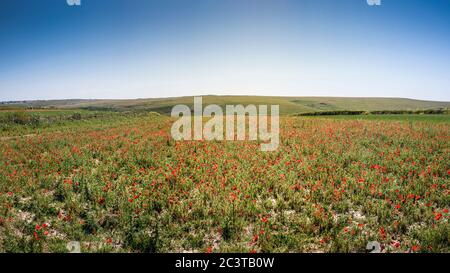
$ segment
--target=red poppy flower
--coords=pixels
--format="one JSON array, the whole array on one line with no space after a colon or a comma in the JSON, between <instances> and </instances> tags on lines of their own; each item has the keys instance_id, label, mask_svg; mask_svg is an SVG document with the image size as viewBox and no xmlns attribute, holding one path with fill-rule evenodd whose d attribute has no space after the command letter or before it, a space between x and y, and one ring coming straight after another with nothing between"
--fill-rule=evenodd
<instances>
[{"instance_id":1,"label":"red poppy flower","mask_svg":"<svg viewBox=\"0 0 450 273\"><path fill-rule=\"evenodd\" d=\"M396 241L392 241L391 243L391 247L392 246L396 248L399 248L400 246L400 242Z\"/></svg>"},{"instance_id":2,"label":"red poppy flower","mask_svg":"<svg viewBox=\"0 0 450 273\"><path fill-rule=\"evenodd\" d=\"M379 233L382 238L385 239L386 237L385 229L382 227L379 229Z\"/></svg>"},{"instance_id":3,"label":"red poppy flower","mask_svg":"<svg viewBox=\"0 0 450 273\"><path fill-rule=\"evenodd\" d=\"M435 216L435 220L438 221L442 218L442 213L437 213Z\"/></svg>"}]
</instances>

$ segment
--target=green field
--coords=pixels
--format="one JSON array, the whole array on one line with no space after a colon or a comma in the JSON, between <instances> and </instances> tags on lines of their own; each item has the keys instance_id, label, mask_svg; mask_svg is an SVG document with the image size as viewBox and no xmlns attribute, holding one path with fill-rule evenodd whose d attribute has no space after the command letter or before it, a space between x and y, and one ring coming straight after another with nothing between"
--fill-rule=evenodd
<instances>
[{"instance_id":1,"label":"green field","mask_svg":"<svg viewBox=\"0 0 450 273\"><path fill-rule=\"evenodd\" d=\"M62 100L34 101L15 103L0 103L0 136L7 137L28 134L37 134L45 131L58 130L64 130L76 127L102 127L127 121L131 117L145 117L149 113L169 115L173 106L179 104L185 104L193 109L193 97L178 97L174 98L119 100ZM338 98L316 97L275 97L253 96L203 96L203 106L210 104L217 104L224 109L225 105L249 104L264 105L276 104L280 106L280 115L315 114L320 114L324 112L336 112L336 115L322 115L308 117L319 119L381 120L402 121L449 122L450 118L448 112L449 102L422 101L418 100L395 98ZM442 111L448 114L370 114L370 111L422 111L425 110ZM340 111L364 111L364 114L354 115L339 114Z\"/></svg>"},{"instance_id":2,"label":"green field","mask_svg":"<svg viewBox=\"0 0 450 273\"><path fill-rule=\"evenodd\" d=\"M250 96L203 96L203 104L217 104L221 106L228 105L246 104L280 105L280 114L291 114L322 111L351 110L376 111L377 110L412 110L435 109L448 109L450 106L450 102L444 102L428 101L398 98L344 98L322 97L282 97ZM74 108L97 110L140 111L153 111L165 114L169 114L173 106L179 104L185 104L191 107L193 104L193 97L176 97L174 98L144 99L118 100L64 100L42 101L33 101L10 104L4 104L3 107L52 107L68 109Z\"/></svg>"},{"instance_id":3,"label":"green field","mask_svg":"<svg viewBox=\"0 0 450 273\"><path fill-rule=\"evenodd\" d=\"M128 123L130 119L139 117L157 114L152 112L127 112L105 111L94 111L82 109L53 109L51 110L16 110L0 111L0 137L7 138L23 135L33 135L47 132L71 130L78 128L102 128L118 124Z\"/></svg>"},{"instance_id":4,"label":"green field","mask_svg":"<svg viewBox=\"0 0 450 273\"><path fill-rule=\"evenodd\" d=\"M439 122L450 123L450 115L448 114L389 114L385 114L381 115L341 115L323 116L319 116L309 117L307 118L320 119L324 119L345 120L362 120L385 121L393 121L416 122Z\"/></svg>"}]
</instances>

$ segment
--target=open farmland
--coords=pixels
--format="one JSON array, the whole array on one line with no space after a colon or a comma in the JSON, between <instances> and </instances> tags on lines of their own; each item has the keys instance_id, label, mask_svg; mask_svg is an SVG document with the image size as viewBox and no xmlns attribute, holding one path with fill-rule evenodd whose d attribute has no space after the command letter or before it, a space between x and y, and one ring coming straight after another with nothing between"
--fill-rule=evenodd
<instances>
[{"instance_id":1,"label":"open farmland","mask_svg":"<svg viewBox=\"0 0 450 273\"><path fill-rule=\"evenodd\" d=\"M261 152L257 141L173 141L170 134L173 119L155 114L123 114L111 113L92 117L90 112L80 112L82 116L64 112L61 116L73 117L39 125L16 125L2 129L0 147L0 252L67 252L67 242L79 241L84 252L364 252L368 241L379 241L383 252L450 252L449 210L450 206L450 124L448 115L430 116L413 116L379 119L347 117L281 117L280 148L275 152Z\"/></svg>"},{"instance_id":2,"label":"open farmland","mask_svg":"<svg viewBox=\"0 0 450 273\"><path fill-rule=\"evenodd\" d=\"M249 104L263 105L272 104L276 104L280 106L280 114L286 115L293 114L326 111L359 110L366 111L424 110L425 109L448 109L450 106L450 102L428 101L403 98L362 98L340 97L287 97L265 96L215 96L211 95L202 97L205 104L216 104L222 107L226 105ZM16 107L49 108L102 110L127 111L154 111L163 114L170 114L171 110L174 105L182 104L187 105L192 108L193 104L193 96L183 97L155 98L139 99L107 100L103 99L91 100L50 100L24 101L12 103L4 103L3 107Z\"/></svg>"}]
</instances>

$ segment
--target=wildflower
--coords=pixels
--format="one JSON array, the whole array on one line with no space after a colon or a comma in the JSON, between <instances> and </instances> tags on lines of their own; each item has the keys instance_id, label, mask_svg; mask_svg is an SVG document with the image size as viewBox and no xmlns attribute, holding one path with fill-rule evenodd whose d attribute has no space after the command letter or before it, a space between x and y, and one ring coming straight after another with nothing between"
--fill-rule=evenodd
<instances>
[{"instance_id":1,"label":"wildflower","mask_svg":"<svg viewBox=\"0 0 450 273\"><path fill-rule=\"evenodd\" d=\"M80 149L78 147L74 146L73 146L71 150L71 151L73 154L77 154L80 153Z\"/></svg>"},{"instance_id":2,"label":"wildflower","mask_svg":"<svg viewBox=\"0 0 450 273\"><path fill-rule=\"evenodd\" d=\"M437 213L435 216L435 220L438 221L442 218L442 213Z\"/></svg>"},{"instance_id":3,"label":"wildflower","mask_svg":"<svg viewBox=\"0 0 450 273\"><path fill-rule=\"evenodd\" d=\"M392 246L396 248L399 248L400 246L400 242L398 241L392 241L391 243L391 247Z\"/></svg>"},{"instance_id":4,"label":"wildflower","mask_svg":"<svg viewBox=\"0 0 450 273\"><path fill-rule=\"evenodd\" d=\"M386 237L386 233L384 228L382 227L380 227L379 232L381 238L385 239Z\"/></svg>"}]
</instances>

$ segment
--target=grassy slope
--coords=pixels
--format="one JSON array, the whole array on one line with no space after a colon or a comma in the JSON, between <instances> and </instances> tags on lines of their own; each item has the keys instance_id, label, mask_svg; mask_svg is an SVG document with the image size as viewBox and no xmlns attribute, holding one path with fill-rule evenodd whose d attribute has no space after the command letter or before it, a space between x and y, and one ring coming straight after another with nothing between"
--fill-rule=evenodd
<instances>
[{"instance_id":1,"label":"grassy slope","mask_svg":"<svg viewBox=\"0 0 450 273\"><path fill-rule=\"evenodd\" d=\"M446 115L444 114L440 115L434 114L384 114L382 115L341 115L319 116L308 116L303 118L311 119L346 120L356 120L361 121L365 120L374 121L389 121L412 122L416 122L439 123L450 123L450 115Z\"/></svg>"},{"instance_id":2,"label":"grassy slope","mask_svg":"<svg viewBox=\"0 0 450 273\"><path fill-rule=\"evenodd\" d=\"M276 97L254 96L203 96L203 104L217 104L221 106L228 104L236 105L237 104L276 104L280 105L281 114L288 114L319 111L342 110L364 110L368 111L379 110L407 110L430 109L446 108L450 107L450 102L427 101L399 98L356 98L322 97ZM21 105L39 107L78 108L104 109L123 110L148 110L166 114L170 112L172 107L177 104L185 104L192 107L193 101L193 97L176 97L172 98L146 99L114 100L64 100L42 101L31 101Z\"/></svg>"}]
</instances>

